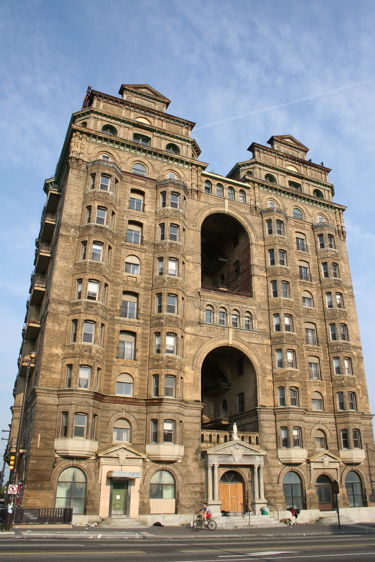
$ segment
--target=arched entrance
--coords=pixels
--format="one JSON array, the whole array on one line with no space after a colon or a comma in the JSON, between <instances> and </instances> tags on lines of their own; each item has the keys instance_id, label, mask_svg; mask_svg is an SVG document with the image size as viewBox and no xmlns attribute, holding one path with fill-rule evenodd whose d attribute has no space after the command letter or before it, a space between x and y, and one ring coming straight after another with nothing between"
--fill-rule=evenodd
<instances>
[{"instance_id":1,"label":"arched entrance","mask_svg":"<svg viewBox=\"0 0 375 562\"><path fill-rule=\"evenodd\" d=\"M346 476L345 481L345 485L348 497L350 507L361 507L364 505L362 484L360 476L354 471L350 471Z\"/></svg>"},{"instance_id":2,"label":"arched entrance","mask_svg":"<svg viewBox=\"0 0 375 562\"><path fill-rule=\"evenodd\" d=\"M329 477L325 475L322 475L317 478L315 485L319 503L319 509L322 511L329 511L334 509L334 505L332 487L332 483Z\"/></svg>"},{"instance_id":3,"label":"arched entrance","mask_svg":"<svg viewBox=\"0 0 375 562\"><path fill-rule=\"evenodd\" d=\"M221 503L221 511L243 513L246 509L244 498L244 485L241 476L235 471L227 471L221 476L219 487L219 495Z\"/></svg>"},{"instance_id":4,"label":"arched entrance","mask_svg":"<svg viewBox=\"0 0 375 562\"><path fill-rule=\"evenodd\" d=\"M283 482L283 488L286 508L292 507L294 508L303 509L303 491L301 479L299 475L293 471L289 471L285 476Z\"/></svg>"}]
</instances>

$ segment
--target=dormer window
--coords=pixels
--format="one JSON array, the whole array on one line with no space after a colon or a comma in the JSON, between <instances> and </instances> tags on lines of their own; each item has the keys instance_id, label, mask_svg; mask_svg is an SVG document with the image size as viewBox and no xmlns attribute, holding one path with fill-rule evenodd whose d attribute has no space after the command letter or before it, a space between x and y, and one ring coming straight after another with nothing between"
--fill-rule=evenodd
<instances>
[{"instance_id":1,"label":"dormer window","mask_svg":"<svg viewBox=\"0 0 375 562\"><path fill-rule=\"evenodd\" d=\"M168 143L166 147L166 151L167 151L174 154L180 154L180 152L179 147L172 143Z\"/></svg>"},{"instance_id":2,"label":"dormer window","mask_svg":"<svg viewBox=\"0 0 375 562\"><path fill-rule=\"evenodd\" d=\"M109 124L102 126L102 132L110 135L117 136L117 132L116 128L111 125L107 125Z\"/></svg>"}]
</instances>

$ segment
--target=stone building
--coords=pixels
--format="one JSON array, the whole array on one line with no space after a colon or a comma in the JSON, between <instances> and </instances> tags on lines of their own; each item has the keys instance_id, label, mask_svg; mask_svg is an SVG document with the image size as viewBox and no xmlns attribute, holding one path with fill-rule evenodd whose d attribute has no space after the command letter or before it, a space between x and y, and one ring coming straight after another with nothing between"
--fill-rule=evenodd
<instances>
[{"instance_id":1,"label":"stone building","mask_svg":"<svg viewBox=\"0 0 375 562\"><path fill-rule=\"evenodd\" d=\"M174 514L175 521L195 512L205 498L215 511L259 513L265 505L279 514L292 505L304 510L306 521L335 508L334 486L339 485L341 506L350 516L370 518L374 504L371 459L374 443L356 311L345 240L344 206L333 202L334 189L328 178L329 169L306 158L308 149L291 135L272 136L267 147L253 142L250 159L236 164L225 177L207 171L192 133L194 123L167 113L168 99L148 85L124 84L116 97L89 89L82 108L72 116L54 178L45 181L46 201L38 237L16 384L9 452L16 449L19 421L24 417L19 439L18 473L24 483L22 503L27 507L73 506L76 514L91 520L117 515L146 521ZM30 351L38 353L35 362L30 361Z\"/></svg>"}]
</instances>

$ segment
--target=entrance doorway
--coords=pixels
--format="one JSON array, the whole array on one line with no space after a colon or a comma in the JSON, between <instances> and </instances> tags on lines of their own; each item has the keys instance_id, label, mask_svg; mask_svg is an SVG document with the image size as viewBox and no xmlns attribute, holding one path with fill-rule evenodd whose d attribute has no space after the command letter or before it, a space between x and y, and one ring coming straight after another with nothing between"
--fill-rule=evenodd
<instances>
[{"instance_id":1,"label":"entrance doorway","mask_svg":"<svg viewBox=\"0 0 375 562\"><path fill-rule=\"evenodd\" d=\"M322 511L329 511L334 509L332 488L332 484L330 479L326 475L322 475L317 478L316 483L316 488L319 504L319 509Z\"/></svg>"},{"instance_id":2,"label":"entrance doorway","mask_svg":"<svg viewBox=\"0 0 375 562\"><path fill-rule=\"evenodd\" d=\"M241 513L245 511L244 498L244 486L240 475L234 471L228 471L220 478L219 493L221 504L221 510L224 511Z\"/></svg>"},{"instance_id":3,"label":"entrance doorway","mask_svg":"<svg viewBox=\"0 0 375 562\"><path fill-rule=\"evenodd\" d=\"M112 483L111 506L111 515L128 515L128 480L113 480Z\"/></svg>"}]
</instances>

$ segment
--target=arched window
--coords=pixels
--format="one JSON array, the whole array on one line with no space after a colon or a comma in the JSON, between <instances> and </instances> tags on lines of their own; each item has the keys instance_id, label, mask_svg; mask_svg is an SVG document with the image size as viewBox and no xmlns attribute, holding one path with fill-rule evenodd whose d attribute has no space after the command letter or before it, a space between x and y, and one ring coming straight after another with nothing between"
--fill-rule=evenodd
<instances>
[{"instance_id":1,"label":"arched window","mask_svg":"<svg viewBox=\"0 0 375 562\"><path fill-rule=\"evenodd\" d=\"M133 319L137 319L138 305L138 295L135 293L123 291L122 296L122 300L120 312L120 316L126 318Z\"/></svg>"},{"instance_id":2,"label":"arched window","mask_svg":"<svg viewBox=\"0 0 375 562\"><path fill-rule=\"evenodd\" d=\"M130 273L134 275L138 275L140 272L140 261L138 257L133 255L128 255L125 261L125 271L126 273Z\"/></svg>"},{"instance_id":3,"label":"arched window","mask_svg":"<svg viewBox=\"0 0 375 562\"><path fill-rule=\"evenodd\" d=\"M245 312L244 321L244 328L247 330L252 330L253 328L253 318L251 313L249 312Z\"/></svg>"},{"instance_id":4,"label":"arched window","mask_svg":"<svg viewBox=\"0 0 375 562\"><path fill-rule=\"evenodd\" d=\"M233 187L229 186L227 192L229 201L230 200L235 200L235 191Z\"/></svg>"},{"instance_id":5,"label":"arched window","mask_svg":"<svg viewBox=\"0 0 375 562\"><path fill-rule=\"evenodd\" d=\"M89 389L90 385L91 371L91 367L87 365L80 365L79 369L78 388L82 388Z\"/></svg>"},{"instance_id":6,"label":"arched window","mask_svg":"<svg viewBox=\"0 0 375 562\"><path fill-rule=\"evenodd\" d=\"M133 141L145 146L149 146L151 141L150 137L140 134L136 133L133 136Z\"/></svg>"},{"instance_id":7,"label":"arched window","mask_svg":"<svg viewBox=\"0 0 375 562\"><path fill-rule=\"evenodd\" d=\"M207 306L205 310L205 322L208 324L212 324L213 322L214 316L214 312L212 306Z\"/></svg>"},{"instance_id":8,"label":"arched window","mask_svg":"<svg viewBox=\"0 0 375 562\"><path fill-rule=\"evenodd\" d=\"M140 212L144 210L144 192L135 189L131 189L131 192L129 200L129 209L137 211L141 211Z\"/></svg>"},{"instance_id":9,"label":"arched window","mask_svg":"<svg viewBox=\"0 0 375 562\"><path fill-rule=\"evenodd\" d=\"M224 308L220 308L219 311L219 325L224 326L228 325L227 324L227 312Z\"/></svg>"},{"instance_id":10,"label":"arched window","mask_svg":"<svg viewBox=\"0 0 375 562\"><path fill-rule=\"evenodd\" d=\"M276 201L270 200L268 202L268 207L273 209L276 208L277 208L277 204L274 202Z\"/></svg>"},{"instance_id":11,"label":"arched window","mask_svg":"<svg viewBox=\"0 0 375 562\"><path fill-rule=\"evenodd\" d=\"M111 125L107 124L102 127L102 132L107 134L115 136L117 135L117 131L115 127Z\"/></svg>"},{"instance_id":12,"label":"arched window","mask_svg":"<svg viewBox=\"0 0 375 562\"><path fill-rule=\"evenodd\" d=\"M170 143L166 145L166 151L167 151L174 154L180 154L180 150L177 145L173 144L174 143Z\"/></svg>"},{"instance_id":13,"label":"arched window","mask_svg":"<svg viewBox=\"0 0 375 562\"><path fill-rule=\"evenodd\" d=\"M119 341L118 348L118 358L128 360L135 360L135 349L136 337L135 333L126 331L120 331Z\"/></svg>"},{"instance_id":14,"label":"arched window","mask_svg":"<svg viewBox=\"0 0 375 562\"><path fill-rule=\"evenodd\" d=\"M327 443L326 436L323 430L317 430L315 433L315 447L318 449L327 449Z\"/></svg>"},{"instance_id":15,"label":"arched window","mask_svg":"<svg viewBox=\"0 0 375 562\"><path fill-rule=\"evenodd\" d=\"M315 410L324 410L324 404L322 395L318 392L313 392L312 397L312 409Z\"/></svg>"},{"instance_id":16,"label":"arched window","mask_svg":"<svg viewBox=\"0 0 375 562\"><path fill-rule=\"evenodd\" d=\"M321 375L320 362L318 357L313 356L309 356L308 359L308 364L310 379L315 380L321 380Z\"/></svg>"},{"instance_id":17,"label":"arched window","mask_svg":"<svg viewBox=\"0 0 375 562\"><path fill-rule=\"evenodd\" d=\"M224 189L222 184L221 183L217 183L219 184L216 184L216 195L220 197L223 197L224 195Z\"/></svg>"},{"instance_id":18,"label":"arched window","mask_svg":"<svg viewBox=\"0 0 375 562\"><path fill-rule=\"evenodd\" d=\"M298 208L293 208L293 217L299 219L303 219L303 215L302 211Z\"/></svg>"},{"instance_id":19,"label":"arched window","mask_svg":"<svg viewBox=\"0 0 375 562\"><path fill-rule=\"evenodd\" d=\"M318 215L317 218L317 222L320 223L325 223L326 221L325 217L321 215Z\"/></svg>"},{"instance_id":20,"label":"arched window","mask_svg":"<svg viewBox=\"0 0 375 562\"><path fill-rule=\"evenodd\" d=\"M246 203L246 193L243 189L239 190L239 202L244 203Z\"/></svg>"},{"instance_id":21,"label":"arched window","mask_svg":"<svg viewBox=\"0 0 375 562\"><path fill-rule=\"evenodd\" d=\"M295 471L289 471L285 476L283 482L283 488L286 507L292 507L296 509L303 509L303 497L302 482L300 477Z\"/></svg>"},{"instance_id":22,"label":"arched window","mask_svg":"<svg viewBox=\"0 0 375 562\"><path fill-rule=\"evenodd\" d=\"M175 480L172 474L168 471L164 470L160 470L155 473L151 478L150 489L150 499L175 499Z\"/></svg>"},{"instance_id":23,"label":"arched window","mask_svg":"<svg viewBox=\"0 0 375 562\"><path fill-rule=\"evenodd\" d=\"M205 194L206 193L212 193L212 182L209 180L205 180L204 187Z\"/></svg>"},{"instance_id":24,"label":"arched window","mask_svg":"<svg viewBox=\"0 0 375 562\"><path fill-rule=\"evenodd\" d=\"M132 168L132 173L138 175L145 176L146 174L146 168L143 164L139 163L135 163Z\"/></svg>"},{"instance_id":25,"label":"arched window","mask_svg":"<svg viewBox=\"0 0 375 562\"><path fill-rule=\"evenodd\" d=\"M126 242L134 244L142 244L142 224L134 221L129 221L128 223L126 235Z\"/></svg>"},{"instance_id":26,"label":"arched window","mask_svg":"<svg viewBox=\"0 0 375 562\"><path fill-rule=\"evenodd\" d=\"M113 441L120 442L126 442L131 443L131 427L129 422L125 419L120 419L115 422L113 429Z\"/></svg>"},{"instance_id":27,"label":"arched window","mask_svg":"<svg viewBox=\"0 0 375 562\"><path fill-rule=\"evenodd\" d=\"M305 307L312 308L314 305L313 297L311 293L308 291L303 291L302 296L302 306Z\"/></svg>"},{"instance_id":28,"label":"arched window","mask_svg":"<svg viewBox=\"0 0 375 562\"><path fill-rule=\"evenodd\" d=\"M122 373L117 377L116 386L116 393L117 395L128 396L133 396L133 378L131 375L126 373Z\"/></svg>"},{"instance_id":29,"label":"arched window","mask_svg":"<svg viewBox=\"0 0 375 562\"><path fill-rule=\"evenodd\" d=\"M73 509L74 514L85 514L86 483L86 477L84 473L81 469L74 467L69 467L62 471L58 479L57 485L55 507L60 508L68 507Z\"/></svg>"},{"instance_id":30,"label":"arched window","mask_svg":"<svg viewBox=\"0 0 375 562\"><path fill-rule=\"evenodd\" d=\"M360 507L364 506L362 484L360 476L355 471L350 471L346 476L345 481L345 485L349 501L350 507Z\"/></svg>"},{"instance_id":31,"label":"arched window","mask_svg":"<svg viewBox=\"0 0 375 562\"><path fill-rule=\"evenodd\" d=\"M271 174L267 173L265 176L265 179L270 182L272 183L276 183L276 177Z\"/></svg>"},{"instance_id":32,"label":"arched window","mask_svg":"<svg viewBox=\"0 0 375 562\"><path fill-rule=\"evenodd\" d=\"M322 192L318 189L314 189L313 194L314 196L319 198L324 199L324 196Z\"/></svg>"},{"instance_id":33,"label":"arched window","mask_svg":"<svg viewBox=\"0 0 375 562\"><path fill-rule=\"evenodd\" d=\"M232 321L232 326L236 328L238 328L240 324L240 315L238 310L233 310L232 313L231 317Z\"/></svg>"}]
</instances>

